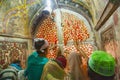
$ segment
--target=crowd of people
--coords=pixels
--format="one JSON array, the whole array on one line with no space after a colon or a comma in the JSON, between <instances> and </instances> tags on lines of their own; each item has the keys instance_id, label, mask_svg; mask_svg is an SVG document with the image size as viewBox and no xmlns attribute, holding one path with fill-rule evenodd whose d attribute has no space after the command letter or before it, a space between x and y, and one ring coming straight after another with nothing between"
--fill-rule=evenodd
<instances>
[{"instance_id":1,"label":"crowd of people","mask_svg":"<svg viewBox=\"0 0 120 80\"><path fill-rule=\"evenodd\" d=\"M4 69L0 71L0 80L8 80L6 79L13 80L114 80L115 72L115 68L116 64L115 60L111 55L104 51L93 51L89 58L87 62L87 74L84 73L84 69L82 67L82 57L79 53L75 51L71 51L67 57L65 57L61 51L57 51L60 52L55 54L60 54L54 59L48 59L46 56L48 52L49 45L48 41L42 38L36 38L35 37L34 42L35 51L31 52L33 53L29 55L27 60L26 63L26 69L22 69L20 60L16 60L11 63L8 67L9 68Z\"/></svg>"}]
</instances>

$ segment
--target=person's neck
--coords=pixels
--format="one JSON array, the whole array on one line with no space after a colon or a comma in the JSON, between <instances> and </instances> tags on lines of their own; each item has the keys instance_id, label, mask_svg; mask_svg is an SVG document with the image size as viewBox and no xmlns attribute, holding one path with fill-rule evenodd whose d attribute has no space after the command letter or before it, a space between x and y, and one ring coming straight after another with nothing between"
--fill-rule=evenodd
<instances>
[{"instance_id":1,"label":"person's neck","mask_svg":"<svg viewBox=\"0 0 120 80\"><path fill-rule=\"evenodd\" d=\"M41 53L41 51L37 51L38 55L41 57L46 57L46 54L45 56L46 53Z\"/></svg>"}]
</instances>

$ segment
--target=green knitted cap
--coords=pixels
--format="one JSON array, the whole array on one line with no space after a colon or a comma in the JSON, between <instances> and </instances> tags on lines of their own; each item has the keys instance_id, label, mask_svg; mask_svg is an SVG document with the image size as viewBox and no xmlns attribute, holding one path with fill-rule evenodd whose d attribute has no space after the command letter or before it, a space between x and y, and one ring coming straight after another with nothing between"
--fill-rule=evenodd
<instances>
[{"instance_id":1,"label":"green knitted cap","mask_svg":"<svg viewBox=\"0 0 120 80\"><path fill-rule=\"evenodd\" d=\"M114 75L115 65L115 59L109 54L103 51L94 51L91 55L89 60L88 63L89 67L95 72L101 75L106 76L110 76Z\"/></svg>"}]
</instances>

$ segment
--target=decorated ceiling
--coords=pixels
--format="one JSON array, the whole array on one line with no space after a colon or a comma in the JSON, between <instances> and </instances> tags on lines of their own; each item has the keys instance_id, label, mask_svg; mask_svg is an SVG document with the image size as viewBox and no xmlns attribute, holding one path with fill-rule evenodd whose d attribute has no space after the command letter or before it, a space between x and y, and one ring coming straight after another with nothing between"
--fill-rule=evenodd
<instances>
[{"instance_id":1,"label":"decorated ceiling","mask_svg":"<svg viewBox=\"0 0 120 80\"><path fill-rule=\"evenodd\" d=\"M34 24L36 25L35 23L35 19L39 17L38 16L43 8L47 5L46 2L47 0L0 0L0 16L1 14L0 19L0 33L11 34L13 34L14 31L14 35L22 35L27 36L29 32L28 27L29 27ZM100 16L108 1L109 0L102 0L104 1L99 0L95 1L97 0L48 0L51 1L52 3L54 8L64 8L72 10L81 14L89 20L92 24L96 24L96 23ZM23 31L22 33L20 32Z\"/></svg>"}]
</instances>

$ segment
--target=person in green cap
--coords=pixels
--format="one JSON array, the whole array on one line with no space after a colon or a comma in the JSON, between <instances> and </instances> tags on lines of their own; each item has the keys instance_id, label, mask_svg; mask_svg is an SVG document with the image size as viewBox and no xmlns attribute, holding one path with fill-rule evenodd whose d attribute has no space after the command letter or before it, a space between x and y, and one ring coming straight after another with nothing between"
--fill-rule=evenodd
<instances>
[{"instance_id":1,"label":"person in green cap","mask_svg":"<svg viewBox=\"0 0 120 80\"><path fill-rule=\"evenodd\" d=\"M114 80L115 72L115 64L116 66L115 60L111 55L106 52L102 51L94 51L91 55L88 61L88 75L90 78L90 80Z\"/></svg>"}]
</instances>

